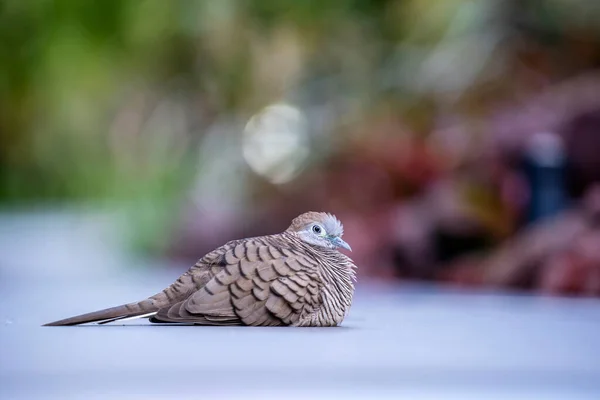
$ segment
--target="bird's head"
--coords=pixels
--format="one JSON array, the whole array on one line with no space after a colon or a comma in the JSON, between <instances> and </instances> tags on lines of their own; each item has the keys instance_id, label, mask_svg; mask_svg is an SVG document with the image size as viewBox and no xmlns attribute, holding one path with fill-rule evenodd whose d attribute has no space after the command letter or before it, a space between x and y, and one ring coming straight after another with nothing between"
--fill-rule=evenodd
<instances>
[{"instance_id":1,"label":"bird's head","mask_svg":"<svg viewBox=\"0 0 600 400\"><path fill-rule=\"evenodd\" d=\"M351 251L351 247L341 238L343 234L343 227L340 221L332 214L320 212L307 212L295 218L287 230L295 233L304 241L310 244L331 249L336 249L341 247Z\"/></svg>"}]
</instances>

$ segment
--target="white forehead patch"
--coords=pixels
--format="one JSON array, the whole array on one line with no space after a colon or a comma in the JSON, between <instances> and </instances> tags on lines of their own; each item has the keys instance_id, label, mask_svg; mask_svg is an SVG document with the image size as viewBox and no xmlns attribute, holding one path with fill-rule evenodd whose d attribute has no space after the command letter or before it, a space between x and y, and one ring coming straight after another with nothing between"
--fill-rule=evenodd
<instances>
[{"instance_id":1,"label":"white forehead patch","mask_svg":"<svg viewBox=\"0 0 600 400\"><path fill-rule=\"evenodd\" d=\"M326 213L323 218L322 223L328 235L341 237L343 234L343 226L339 220L332 214Z\"/></svg>"}]
</instances>

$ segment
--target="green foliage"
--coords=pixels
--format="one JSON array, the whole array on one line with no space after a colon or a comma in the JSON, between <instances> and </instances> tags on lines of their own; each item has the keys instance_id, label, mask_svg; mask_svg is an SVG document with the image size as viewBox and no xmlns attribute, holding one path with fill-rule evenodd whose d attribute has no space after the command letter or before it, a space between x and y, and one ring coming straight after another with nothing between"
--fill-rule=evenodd
<instances>
[{"instance_id":1,"label":"green foliage","mask_svg":"<svg viewBox=\"0 0 600 400\"><path fill-rule=\"evenodd\" d=\"M9 204L45 201L106 201L132 205L130 214L143 221L144 233L161 231L168 219L157 210L178 204L196 174L198 147L203 132L218 117L250 115L267 103L285 98L293 89L311 101L324 102L332 97L355 100L359 106L356 116L386 99L401 99L396 106L410 118L414 106L436 97L426 75L419 75L429 50L444 50L444 40L467 35L478 36L491 20L496 28L510 28L511 15L526 15L531 25L555 32L574 26L597 30L598 6L589 6L583 14L563 0L511 2L496 7L490 2L419 0L247 0L71 0L0 0L0 203ZM449 63L443 67L451 74L462 69ZM426 81L416 91L409 86L419 79ZM475 75L468 87L476 87L478 82ZM420 121L419 125L430 126L431 121ZM402 75L403 82L390 81Z\"/></svg>"}]
</instances>

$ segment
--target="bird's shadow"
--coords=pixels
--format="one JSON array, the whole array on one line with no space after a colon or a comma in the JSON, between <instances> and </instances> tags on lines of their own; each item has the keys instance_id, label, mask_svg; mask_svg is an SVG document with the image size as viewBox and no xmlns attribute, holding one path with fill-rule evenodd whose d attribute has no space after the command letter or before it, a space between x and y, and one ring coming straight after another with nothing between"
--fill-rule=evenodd
<instances>
[{"instance_id":1,"label":"bird's shadow","mask_svg":"<svg viewBox=\"0 0 600 400\"><path fill-rule=\"evenodd\" d=\"M296 328L294 330L299 329L303 331L319 330L320 331L353 330L358 329L354 326L343 326L345 325L334 327L293 327L285 326L265 327L243 326L238 325L226 326L218 326L204 325L167 323L163 324L157 323L150 323L146 324L140 323L142 324L85 324L70 326L66 326L61 328L119 328L134 327L151 327L155 328L160 327L189 327L209 329L228 328L246 329L277 330L289 331L289 328Z\"/></svg>"}]
</instances>

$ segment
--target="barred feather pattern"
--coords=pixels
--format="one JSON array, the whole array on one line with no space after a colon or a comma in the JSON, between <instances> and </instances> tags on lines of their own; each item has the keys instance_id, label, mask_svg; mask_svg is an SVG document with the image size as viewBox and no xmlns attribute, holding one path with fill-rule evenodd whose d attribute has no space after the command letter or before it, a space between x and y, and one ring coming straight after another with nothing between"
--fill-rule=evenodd
<instances>
[{"instance_id":1,"label":"barred feather pattern","mask_svg":"<svg viewBox=\"0 0 600 400\"><path fill-rule=\"evenodd\" d=\"M298 246L302 247L305 253L311 255L320 283L319 303L312 312L306 313L296 325L299 326L336 326L340 324L346 316L351 306L354 292L354 282L356 281L355 266L350 258L339 252L337 250L325 249L305 244L300 240ZM290 238L290 242L294 239Z\"/></svg>"},{"instance_id":2,"label":"barred feather pattern","mask_svg":"<svg viewBox=\"0 0 600 400\"><path fill-rule=\"evenodd\" d=\"M344 320L351 306L354 292L355 266L351 259L335 249L310 244L302 240L294 230L289 229L279 234L231 241L207 254L171 285L159 293L143 301L83 315L56 322L48 325L69 325L97 321L112 321L137 315L146 316L152 312L150 320L157 323L182 323L204 325L291 326L309 326L314 327L337 326Z\"/></svg>"}]
</instances>

